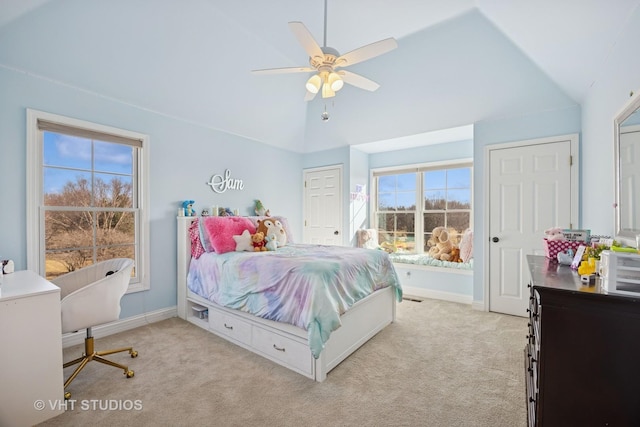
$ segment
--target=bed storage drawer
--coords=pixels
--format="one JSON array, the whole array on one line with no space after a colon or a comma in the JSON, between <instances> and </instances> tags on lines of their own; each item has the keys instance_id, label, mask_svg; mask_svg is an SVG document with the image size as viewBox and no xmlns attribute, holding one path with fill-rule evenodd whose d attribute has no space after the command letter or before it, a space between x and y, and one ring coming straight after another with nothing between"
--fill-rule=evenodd
<instances>
[{"instance_id":1,"label":"bed storage drawer","mask_svg":"<svg viewBox=\"0 0 640 427\"><path fill-rule=\"evenodd\" d=\"M252 326L248 323L238 318L238 317L226 314L217 310L209 310L209 325L210 329L216 332L229 337L237 341L247 345L251 345L251 336Z\"/></svg>"},{"instance_id":2,"label":"bed storage drawer","mask_svg":"<svg viewBox=\"0 0 640 427\"><path fill-rule=\"evenodd\" d=\"M313 358L307 345L305 344L264 329L258 327L254 327L252 337L252 346L263 355L274 360L284 362L286 365L307 375L313 375Z\"/></svg>"}]
</instances>

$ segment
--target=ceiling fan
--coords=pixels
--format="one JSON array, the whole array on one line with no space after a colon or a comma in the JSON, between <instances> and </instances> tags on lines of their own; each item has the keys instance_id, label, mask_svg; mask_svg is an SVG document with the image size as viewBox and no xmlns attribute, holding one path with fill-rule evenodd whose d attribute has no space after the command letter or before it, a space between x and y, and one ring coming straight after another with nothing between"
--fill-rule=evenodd
<instances>
[{"instance_id":1,"label":"ceiling fan","mask_svg":"<svg viewBox=\"0 0 640 427\"><path fill-rule=\"evenodd\" d=\"M365 61L397 48L397 41L393 38L387 38L361 47L342 55L334 48L326 46L327 18L327 0L324 2L324 34L323 47L319 46L309 31L302 22L289 22L288 24L292 32L309 56L310 67L294 67L252 70L256 74L276 74L283 73L316 72L307 80L305 102L314 99L317 93L321 93L322 98L327 98L335 96L335 92L341 89L345 83L373 92L379 88L379 84L360 75L349 71L337 69Z\"/></svg>"}]
</instances>

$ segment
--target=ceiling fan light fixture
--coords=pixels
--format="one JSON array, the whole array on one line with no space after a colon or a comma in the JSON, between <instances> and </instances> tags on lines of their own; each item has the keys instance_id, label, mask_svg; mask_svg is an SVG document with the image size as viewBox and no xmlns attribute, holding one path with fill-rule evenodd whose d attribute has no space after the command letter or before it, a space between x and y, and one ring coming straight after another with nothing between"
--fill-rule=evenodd
<instances>
[{"instance_id":1,"label":"ceiling fan light fixture","mask_svg":"<svg viewBox=\"0 0 640 427\"><path fill-rule=\"evenodd\" d=\"M328 77L328 81L327 81L333 91L336 92L340 90L343 86L344 82L340 76L335 72L331 72Z\"/></svg>"},{"instance_id":2,"label":"ceiling fan light fixture","mask_svg":"<svg viewBox=\"0 0 640 427\"><path fill-rule=\"evenodd\" d=\"M318 93L322 84L322 80L318 74L315 74L307 80L306 85L306 89L310 92L314 94Z\"/></svg>"},{"instance_id":3,"label":"ceiling fan light fixture","mask_svg":"<svg viewBox=\"0 0 640 427\"><path fill-rule=\"evenodd\" d=\"M328 83L329 82L325 82L322 86L322 98L326 98L333 97L335 96L335 92Z\"/></svg>"}]
</instances>

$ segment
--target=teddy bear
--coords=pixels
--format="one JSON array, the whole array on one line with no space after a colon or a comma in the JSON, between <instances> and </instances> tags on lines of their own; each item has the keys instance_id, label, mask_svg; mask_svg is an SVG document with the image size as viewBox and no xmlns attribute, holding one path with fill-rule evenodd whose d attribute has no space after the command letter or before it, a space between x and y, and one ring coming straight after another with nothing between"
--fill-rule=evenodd
<instances>
[{"instance_id":1,"label":"teddy bear","mask_svg":"<svg viewBox=\"0 0 640 427\"><path fill-rule=\"evenodd\" d=\"M273 234L275 234L276 238L277 245L280 247L285 246L287 242L287 236L283 226L281 222L274 218L264 218L266 219L256 221L258 224L256 228L256 232L262 232L266 236Z\"/></svg>"},{"instance_id":2,"label":"teddy bear","mask_svg":"<svg viewBox=\"0 0 640 427\"><path fill-rule=\"evenodd\" d=\"M266 242L265 246L267 251L273 251L277 250L278 244L276 234L273 233L268 235L265 237Z\"/></svg>"},{"instance_id":3,"label":"teddy bear","mask_svg":"<svg viewBox=\"0 0 640 427\"><path fill-rule=\"evenodd\" d=\"M451 257L451 253L454 246L449 237L449 233L445 227L440 226L433 229L432 234L432 238L436 243L429 251L429 255L434 258L439 260L446 261L450 261Z\"/></svg>"},{"instance_id":4,"label":"teddy bear","mask_svg":"<svg viewBox=\"0 0 640 427\"><path fill-rule=\"evenodd\" d=\"M265 246L266 242L265 241L265 236L263 232L257 232L250 236L252 237L251 238L254 252L266 251L267 249Z\"/></svg>"},{"instance_id":5,"label":"teddy bear","mask_svg":"<svg viewBox=\"0 0 640 427\"><path fill-rule=\"evenodd\" d=\"M451 255L450 262L460 263L464 262L463 261L460 254L461 254L461 252L460 248L456 247L453 247L452 250Z\"/></svg>"}]
</instances>

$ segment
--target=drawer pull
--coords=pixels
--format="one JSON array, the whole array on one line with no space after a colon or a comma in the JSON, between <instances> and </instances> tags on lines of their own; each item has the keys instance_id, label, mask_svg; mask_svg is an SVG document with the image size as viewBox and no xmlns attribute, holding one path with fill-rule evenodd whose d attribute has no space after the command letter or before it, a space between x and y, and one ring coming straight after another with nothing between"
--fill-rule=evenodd
<instances>
[{"instance_id":1,"label":"drawer pull","mask_svg":"<svg viewBox=\"0 0 640 427\"><path fill-rule=\"evenodd\" d=\"M229 326L225 323L224 322L224 327L230 330L233 330L233 326Z\"/></svg>"},{"instance_id":2,"label":"drawer pull","mask_svg":"<svg viewBox=\"0 0 640 427\"><path fill-rule=\"evenodd\" d=\"M273 348L278 351L283 352L285 352L285 348L284 347L280 348L282 347L278 347L274 344L273 343Z\"/></svg>"},{"instance_id":3,"label":"drawer pull","mask_svg":"<svg viewBox=\"0 0 640 427\"><path fill-rule=\"evenodd\" d=\"M535 402L535 399L532 397L530 397L529 400L529 402Z\"/></svg>"}]
</instances>

